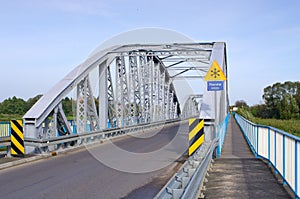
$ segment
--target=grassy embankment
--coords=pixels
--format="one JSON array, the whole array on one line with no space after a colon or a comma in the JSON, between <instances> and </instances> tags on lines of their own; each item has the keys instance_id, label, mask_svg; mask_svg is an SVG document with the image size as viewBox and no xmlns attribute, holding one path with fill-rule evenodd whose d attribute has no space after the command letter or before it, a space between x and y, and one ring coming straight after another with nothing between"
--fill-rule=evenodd
<instances>
[{"instance_id":1,"label":"grassy embankment","mask_svg":"<svg viewBox=\"0 0 300 199\"><path fill-rule=\"evenodd\" d=\"M253 122L257 124L261 124L274 127L278 129L280 129L284 131L297 136L300 137L300 120L287 120L271 119L267 119L255 118L254 117Z\"/></svg>"},{"instance_id":2,"label":"grassy embankment","mask_svg":"<svg viewBox=\"0 0 300 199\"><path fill-rule=\"evenodd\" d=\"M264 119L255 117L247 111L243 110L238 110L237 113L242 116L256 124L271 126L284 131L286 132L297 136L300 137L300 120L294 119L289 120L271 119Z\"/></svg>"}]
</instances>

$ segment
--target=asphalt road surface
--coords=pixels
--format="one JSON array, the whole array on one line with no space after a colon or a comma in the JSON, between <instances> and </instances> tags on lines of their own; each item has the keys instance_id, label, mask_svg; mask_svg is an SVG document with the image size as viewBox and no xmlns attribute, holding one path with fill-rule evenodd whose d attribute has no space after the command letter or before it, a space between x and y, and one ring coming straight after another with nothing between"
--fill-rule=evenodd
<instances>
[{"instance_id":1,"label":"asphalt road surface","mask_svg":"<svg viewBox=\"0 0 300 199\"><path fill-rule=\"evenodd\" d=\"M6 169L0 170L0 199L13 198L19 199L24 198L40 199L43 198L70 198L74 199L91 198L103 199L128 198L153 198L169 179L177 170L181 165L182 157L176 160L174 154L178 154L187 147L187 137L188 127L185 123L184 125L174 125L160 129L151 130L132 136L125 136L121 138L114 139L112 143L108 141L93 147L84 148L49 158ZM127 158L126 154L130 154Z\"/></svg>"}]
</instances>

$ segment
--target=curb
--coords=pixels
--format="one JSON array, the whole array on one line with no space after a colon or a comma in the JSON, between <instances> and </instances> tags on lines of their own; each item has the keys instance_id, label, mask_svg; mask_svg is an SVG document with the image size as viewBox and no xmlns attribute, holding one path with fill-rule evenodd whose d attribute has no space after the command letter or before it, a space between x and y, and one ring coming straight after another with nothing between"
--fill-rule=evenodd
<instances>
[{"instance_id":1,"label":"curb","mask_svg":"<svg viewBox=\"0 0 300 199\"><path fill-rule=\"evenodd\" d=\"M36 161L42 159L47 158L53 156L50 154L46 154L44 155L40 155L28 158L20 159L22 160L17 160L1 164L0 165L0 170L23 164L30 162Z\"/></svg>"}]
</instances>

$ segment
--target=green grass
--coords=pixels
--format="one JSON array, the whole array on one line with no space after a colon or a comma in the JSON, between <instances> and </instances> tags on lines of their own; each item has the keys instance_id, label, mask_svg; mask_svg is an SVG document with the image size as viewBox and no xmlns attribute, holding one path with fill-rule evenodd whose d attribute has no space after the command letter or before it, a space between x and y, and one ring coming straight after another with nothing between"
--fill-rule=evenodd
<instances>
[{"instance_id":1,"label":"green grass","mask_svg":"<svg viewBox=\"0 0 300 199\"><path fill-rule=\"evenodd\" d=\"M264 119L255 117L251 114L249 110L242 109L238 109L238 110L236 113L240 115L254 123L257 124L265 125L274 127L281 130L294 135L300 137L300 119L283 120L277 119Z\"/></svg>"},{"instance_id":2,"label":"green grass","mask_svg":"<svg viewBox=\"0 0 300 199\"><path fill-rule=\"evenodd\" d=\"M274 127L278 129L282 130L286 132L297 136L300 137L300 120L294 120L296 119L288 120L270 119L252 118L251 120L253 123L265 125Z\"/></svg>"},{"instance_id":3,"label":"green grass","mask_svg":"<svg viewBox=\"0 0 300 199\"><path fill-rule=\"evenodd\" d=\"M5 121L15 120L22 119L23 115L9 114L0 114L0 121L4 121L7 122Z\"/></svg>"}]
</instances>

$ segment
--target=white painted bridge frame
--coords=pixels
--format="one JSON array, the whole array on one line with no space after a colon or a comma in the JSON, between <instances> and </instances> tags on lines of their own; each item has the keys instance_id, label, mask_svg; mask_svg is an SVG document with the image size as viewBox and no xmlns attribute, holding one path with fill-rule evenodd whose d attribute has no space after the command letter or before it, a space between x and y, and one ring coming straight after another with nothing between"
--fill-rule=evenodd
<instances>
[{"instance_id":1,"label":"white painted bridge frame","mask_svg":"<svg viewBox=\"0 0 300 199\"><path fill-rule=\"evenodd\" d=\"M190 92L176 89L176 81L184 80L188 82L192 80L202 80L213 61L217 60L226 75L227 74L226 51L225 42L213 42L211 43L155 44L114 46L95 53L80 65L76 67L43 96L23 117L23 123L25 138L46 139L73 133L62 106L62 100L74 92L73 97L75 113L77 134L81 134L91 131L100 131L108 128L108 121L112 128L121 128L179 118L199 117L219 121L223 121L228 111L227 81L225 82L224 91L217 92L217 96L207 91L205 87L198 93ZM215 99L219 105L218 110L214 110ZM97 82L96 89L90 84L93 80Z\"/></svg>"}]
</instances>

